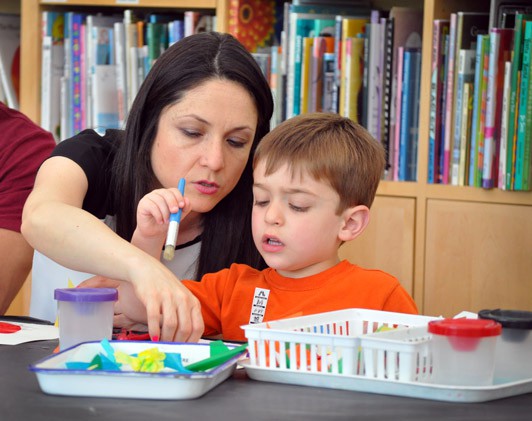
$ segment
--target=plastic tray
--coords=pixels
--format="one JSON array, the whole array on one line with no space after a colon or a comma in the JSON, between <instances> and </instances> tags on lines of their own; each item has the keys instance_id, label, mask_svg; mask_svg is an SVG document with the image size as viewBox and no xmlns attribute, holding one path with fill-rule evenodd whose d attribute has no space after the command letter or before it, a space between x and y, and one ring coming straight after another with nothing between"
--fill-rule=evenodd
<instances>
[{"instance_id":1,"label":"plastic tray","mask_svg":"<svg viewBox=\"0 0 532 421\"><path fill-rule=\"evenodd\" d=\"M468 403L489 401L518 395L532 392L532 378L513 382L496 384L489 386L455 386L412 382L392 381L355 375L344 375L324 373L300 372L284 369L273 369L256 366L248 360L239 362L246 370L249 377L254 380L325 388L399 396L442 401Z\"/></svg>"},{"instance_id":2,"label":"plastic tray","mask_svg":"<svg viewBox=\"0 0 532 421\"><path fill-rule=\"evenodd\" d=\"M125 398L180 400L198 398L228 378L233 372L239 359L242 354L236 356L212 370L190 374L171 372L148 373L128 371L82 370L69 370L65 368L65 362L70 361L90 362L94 356L102 350L99 342L86 342L43 359L29 366L30 370L35 372L42 391L49 394L58 395ZM210 353L209 343L191 344L131 341L110 341L113 348L129 354L138 353L146 349L156 347L161 351L167 353L181 353L183 363L187 365L209 357Z\"/></svg>"},{"instance_id":3,"label":"plastic tray","mask_svg":"<svg viewBox=\"0 0 532 421\"><path fill-rule=\"evenodd\" d=\"M250 364L257 367L302 372L325 373L359 375L364 373L363 353L361 351L361 336L378 330L383 327L395 328L417 326L426 326L429 321L438 318L432 317L364 309L347 309L312 315L242 326L249 344Z\"/></svg>"}]
</instances>

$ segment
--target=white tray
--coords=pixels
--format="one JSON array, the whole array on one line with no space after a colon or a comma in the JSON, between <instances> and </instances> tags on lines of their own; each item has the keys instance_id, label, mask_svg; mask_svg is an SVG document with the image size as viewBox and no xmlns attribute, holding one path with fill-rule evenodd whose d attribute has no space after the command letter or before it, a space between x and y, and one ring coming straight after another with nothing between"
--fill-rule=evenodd
<instances>
[{"instance_id":1,"label":"white tray","mask_svg":"<svg viewBox=\"0 0 532 421\"><path fill-rule=\"evenodd\" d=\"M380 379L375 379L357 375L346 375L309 372L298 372L286 369L271 369L252 365L247 359L238 363L245 368L248 375L251 379L262 381L345 390L425 399L452 402L484 402L508 397L532 392L532 378L506 383L496 384L488 386L457 386L411 382L391 381Z\"/></svg>"},{"instance_id":2,"label":"white tray","mask_svg":"<svg viewBox=\"0 0 532 421\"><path fill-rule=\"evenodd\" d=\"M51 356L45 358L29 366L30 371L35 372L40 386L43 392L55 395L151 399L171 400L192 399L200 397L228 378L234 371L237 361L243 354L236 356L212 370L190 374L171 372L150 373L129 371L81 370L70 370L65 368L65 361L77 361L90 362L94 356L102 351L100 342L86 342ZM181 353L184 366L211 356L209 344L202 343L188 344L175 343L131 341L110 341L113 348L129 354L138 353L146 349L156 347L161 351L167 353Z\"/></svg>"}]
</instances>

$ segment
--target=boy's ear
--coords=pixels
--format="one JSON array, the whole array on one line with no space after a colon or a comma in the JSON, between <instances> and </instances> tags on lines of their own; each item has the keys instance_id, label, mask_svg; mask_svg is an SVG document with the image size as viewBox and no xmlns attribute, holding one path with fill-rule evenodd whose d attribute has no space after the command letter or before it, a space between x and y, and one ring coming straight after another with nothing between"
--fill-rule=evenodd
<instances>
[{"instance_id":1,"label":"boy's ear","mask_svg":"<svg viewBox=\"0 0 532 421\"><path fill-rule=\"evenodd\" d=\"M364 230L369 222L369 207L362 205L357 206L346 209L343 213L344 219L344 223L340 230L338 238L343 242L349 241L354 239L360 235Z\"/></svg>"}]
</instances>

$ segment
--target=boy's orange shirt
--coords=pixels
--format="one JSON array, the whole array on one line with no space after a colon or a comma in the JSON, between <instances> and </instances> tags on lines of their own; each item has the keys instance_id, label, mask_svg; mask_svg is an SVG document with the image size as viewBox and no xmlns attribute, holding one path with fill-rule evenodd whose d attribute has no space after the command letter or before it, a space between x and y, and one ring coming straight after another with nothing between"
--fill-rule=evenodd
<instances>
[{"instance_id":1,"label":"boy's orange shirt","mask_svg":"<svg viewBox=\"0 0 532 421\"><path fill-rule=\"evenodd\" d=\"M330 269L313 276L302 278L285 278L271 268L261 271L242 264L234 264L228 269L204 276L200 282L190 281L183 281L184 285L200 300L205 324L204 336L210 337L222 334L223 340L245 341L244 332L239 326L247 324L350 308L362 308L414 314L418 313L416 304L396 278L382 271L363 269L344 260Z\"/></svg>"}]
</instances>

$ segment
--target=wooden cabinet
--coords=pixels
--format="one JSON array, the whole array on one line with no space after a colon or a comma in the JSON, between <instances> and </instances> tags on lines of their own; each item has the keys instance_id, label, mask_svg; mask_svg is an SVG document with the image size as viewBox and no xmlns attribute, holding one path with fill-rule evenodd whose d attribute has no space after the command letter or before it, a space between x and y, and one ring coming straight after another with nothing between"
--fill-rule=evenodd
<instances>
[{"instance_id":1,"label":"wooden cabinet","mask_svg":"<svg viewBox=\"0 0 532 421\"><path fill-rule=\"evenodd\" d=\"M372 2L376 8L388 9L393 6L422 5L424 9L421 95L417 182L381 182L372 212L372 219L367 231L358 239L341 247L341 255L362 266L382 268L396 276L411 293L423 314L451 316L462 310L476 310L496 307L532 310L532 192L510 192L443 185L427 184L432 21L438 18L448 18L451 12L483 9L489 12L490 0L467 2L460 0L405 0L401 1L381 0ZM93 11L112 8L210 9L216 11L218 30L227 30L228 0L139 0L133 1L105 0L69 0L57 1L21 0L22 27L21 110L38 122L40 113L39 95L40 89L40 13L46 9L60 9L85 8Z\"/></svg>"},{"instance_id":2,"label":"wooden cabinet","mask_svg":"<svg viewBox=\"0 0 532 421\"><path fill-rule=\"evenodd\" d=\"M416 201L414 198L377 196L371 210L370 223L360 237L350 242L343 244L340 249L340 257L367 268L376 268L394 274L409 292L413 291L415 218ZM383 250L388 251L383 254Z\"/></svg>"}]
</instances>

